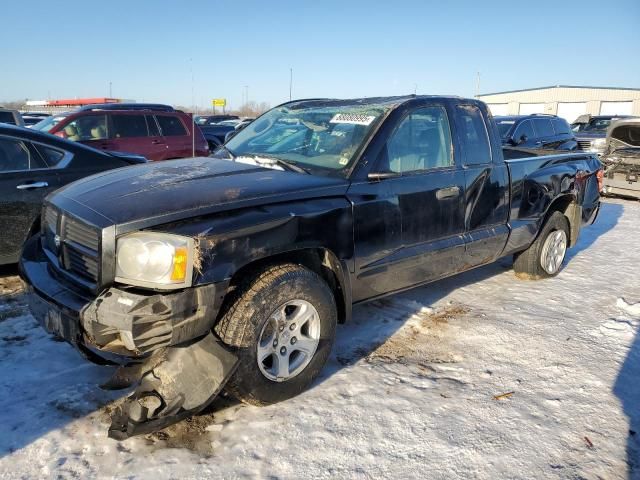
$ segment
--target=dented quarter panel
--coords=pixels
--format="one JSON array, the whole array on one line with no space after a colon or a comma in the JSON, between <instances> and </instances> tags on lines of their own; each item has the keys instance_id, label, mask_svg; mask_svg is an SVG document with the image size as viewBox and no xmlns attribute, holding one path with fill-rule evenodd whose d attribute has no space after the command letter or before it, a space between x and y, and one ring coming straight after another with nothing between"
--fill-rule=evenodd
<instances>
[{"instance_id":1,"label":"dented quarter panel","mask_svg":"<svg viewBox=\"0 0 640 480\"><path fill-rule=\"evenodd\" d=\"M507 160L511 177L511 194L510 223L512 230L504 255L526 248L534 240L553 202L564 197L569 197L582 207L582 223L589 223L594 217L599 205L599 194L596 173L601 167L600 161L592 154L573 154L569 155L547 155L516 160Z\"/></svg>"}]
</instances>

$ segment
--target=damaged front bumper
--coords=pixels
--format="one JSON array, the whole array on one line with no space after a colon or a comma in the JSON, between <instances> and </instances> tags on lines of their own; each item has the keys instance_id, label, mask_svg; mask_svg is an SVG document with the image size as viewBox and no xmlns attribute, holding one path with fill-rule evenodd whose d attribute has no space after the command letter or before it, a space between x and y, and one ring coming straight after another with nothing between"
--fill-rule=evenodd
<instances>
[{"instance_id":1,"label":"damaged front bumper","mask_svg":"<svg viewBox=\"0 0 640 480\"><path fill-rule=\"evenodd\" d=\"M20 263L20 273L26 284L30 308L34 316L46 330L72 344L91 361L103 364L107 363L120 365L115 374L103 387L108 389L123 388L137 384L136 390L114 416L109 435L119 439L156 430L196 413L206 407L219 392L236 368L237 358L211 332L212 325L222 302L226 285L210 284L168 293L130 291L114 287L108 288L95 297L57 276L42 252L37 238L32 238L26 245Z\"/></svg>"}]
</instances>

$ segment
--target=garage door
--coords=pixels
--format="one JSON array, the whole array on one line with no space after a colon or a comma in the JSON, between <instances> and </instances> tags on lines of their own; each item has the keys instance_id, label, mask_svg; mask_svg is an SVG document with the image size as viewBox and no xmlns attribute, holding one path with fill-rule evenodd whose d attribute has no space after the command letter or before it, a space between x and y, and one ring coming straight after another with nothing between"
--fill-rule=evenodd
<instances>
[{"instance_id":1,"label":"garage door","mask_svg":"<svg viewBox=\"0 0 640 480\"><path fill-rule=\"evenodd\" d=\"M581 115L586 113L586 102L562 102L558 104L557 115L562 118L564 118L568 123L572 123Z\"/></svg>"},{"instance_id":2,"label":"garage door","mask_svg":"<svg viewBox=\"0 0 640 480\"><path fill-rule=\"evenodd\" d=\"M544 113L544 103L521 103L519 106L519 115L527 115L539 113Z\"/></svg>"},{"instance_id":3,"label":"garage door","mask_svg":"<svg viewBox=\"0 0 640 480\"><path fill-rule=\"evenodd\" d=\"M627 102L601 102L600 115L632 115L632 101Z\"/></svg>"},{"instance_id":4,"label":"garage door","mask_svg":"<svg viewBox=\"0 0 640 480\"><path fill-rule=\"evenodd\" d=\"M500 104L488 104L490 110L493 116L503 116L508 115L508 105L507 103L504 103Z\"/></svg>"}]
</instances>

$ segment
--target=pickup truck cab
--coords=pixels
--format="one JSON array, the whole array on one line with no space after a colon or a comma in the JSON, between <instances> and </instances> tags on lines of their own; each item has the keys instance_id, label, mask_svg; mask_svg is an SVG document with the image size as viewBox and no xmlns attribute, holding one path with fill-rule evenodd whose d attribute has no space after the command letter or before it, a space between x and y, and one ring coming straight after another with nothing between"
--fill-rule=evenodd
<instances>
[{"instance_id":1,"label":"pickup truck cab","mask_svg":"<svg viewBox=\"0 0 640 480\"><path fill-rule=\"evenodd\" d=\"M32 294L31 309L48 330L72 343L94 361L112 361L122 365L109 386L140 385L113 423L110 435L122 438L163 426L203 408L223 387L242 401L259 405L282 401L303 391L320 372L331 351L337 323L350 320L352 305L420 285L513 255L515 272L528 278L550 278L560 271L567 248L575 244L582 227L594 222L600 206L601 163L589 153L531 157L514 150L508 156L521 158L505 160L498 131L484 103L456 97L410 96L345 100L312 99L285 103L260 116L217 151L215 157L163 162L98 175L63 188L47 199L42 233L26 244L20 271Z\"/></svg>"}]
</instances>

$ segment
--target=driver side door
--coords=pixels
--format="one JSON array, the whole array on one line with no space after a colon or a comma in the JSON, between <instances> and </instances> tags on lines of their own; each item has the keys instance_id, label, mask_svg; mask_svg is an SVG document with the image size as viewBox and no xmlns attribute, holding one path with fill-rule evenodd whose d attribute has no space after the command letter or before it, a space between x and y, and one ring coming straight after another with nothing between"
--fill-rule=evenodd
<instances>
[{"instance_id":1,"label":"driver side door","mask_svg":"<svg viewBox=\"0 0 640 480\"><path fill-rule=\"evenodd\" d=\"M413 109L407 113L389 137L378 159L376 171L384 175L383 179L353 186L348 190L354 204L356 264L356 278L353 284L354 301L360 300L407 288L451 274L463 268L465 257L464 232L464 196L465 180L464 171L455 160L450 126L446 106L436 104Z\"/></svg>"}]
</instances>

